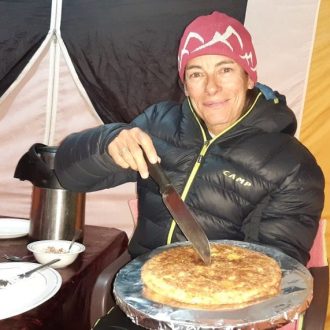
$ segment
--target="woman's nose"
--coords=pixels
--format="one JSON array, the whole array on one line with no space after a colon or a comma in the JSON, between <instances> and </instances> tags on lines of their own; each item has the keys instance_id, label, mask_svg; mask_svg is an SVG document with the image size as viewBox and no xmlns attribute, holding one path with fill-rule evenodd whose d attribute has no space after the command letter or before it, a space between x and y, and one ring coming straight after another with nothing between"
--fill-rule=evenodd
<instances>
[{"instance_id":1,"label":"woman's nose","mask_svg":"<svg viewBox=\"0 0 330 330\"><path fill-rule=\"evenodd\" d=\"M205 89L207 93L211 95L214 94L221 88L219 83L214 77L210 76L207 79Z\"/></svg>"}]
</instances>

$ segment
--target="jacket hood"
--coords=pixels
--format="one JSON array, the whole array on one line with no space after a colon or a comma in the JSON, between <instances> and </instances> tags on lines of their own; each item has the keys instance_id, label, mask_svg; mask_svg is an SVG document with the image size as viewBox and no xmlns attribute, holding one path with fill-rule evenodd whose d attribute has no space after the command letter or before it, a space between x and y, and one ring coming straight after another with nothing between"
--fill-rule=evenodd
<instances>
[{"instance_id":1,"label":"jacket hood","mask_svg":"<svg viewBox=\"0 0 330 330\"><path fill-rule=\"evenodd\" d=\"M279 132L286 134L293 135L295 134L297 127L297 121L294 112L287 106L286 102L285 97L277 92L273 92L273 98L266 95L260 90L252 107L252 108L241 123L245 127L256 127L266 132L272 133Z\"/></svg>"}]
</instances>

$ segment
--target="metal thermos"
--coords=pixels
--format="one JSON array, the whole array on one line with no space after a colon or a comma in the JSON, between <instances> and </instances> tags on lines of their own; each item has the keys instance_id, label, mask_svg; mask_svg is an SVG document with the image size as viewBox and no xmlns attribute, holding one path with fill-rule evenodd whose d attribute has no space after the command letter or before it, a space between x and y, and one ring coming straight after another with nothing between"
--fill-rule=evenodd
<instances>
[{"instance_id":1,"label":"metal thermos","mask_svg":"<svg viewBox=\"0 0 330 330\"><path fill-rule=\"evenodd\" d=\"M25 174L25 178L29 179L33 184L32 197L32 201L30 213L30 226L29 237L30 241L53 239L60 240L60 239L71 240L78 229L81 233L78 241L82 242L83 238L85 214L85 193L74 192L64 189L59 182L54 171L54 163L57 147L53 147L40 144L35 144L32 151L33 161L37 165L33 167L27 165L27 172L39 171L30 175Z\"/></svg>"},{"instance_id":2,"label":"metal thermos","mask_svg":"<svg viewBox=\"0 0 330 330\"><path fill-rule=\"evenodd\" d=\"M69 191L62 189L57 189L41 188L33 186L32 201L30 216L31 221L30 228L29 237L31 241L50 239L57 239L72 240L76 230L83 230L84 224L84 220L85 194ZM79 241L82 241L82 234Z\"/></svg>"}]
</instances>

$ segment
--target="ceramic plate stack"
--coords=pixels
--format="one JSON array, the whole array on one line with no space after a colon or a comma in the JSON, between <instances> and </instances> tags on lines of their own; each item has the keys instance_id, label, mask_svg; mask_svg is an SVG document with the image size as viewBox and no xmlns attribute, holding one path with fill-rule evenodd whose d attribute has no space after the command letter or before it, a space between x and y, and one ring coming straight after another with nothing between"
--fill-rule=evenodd
<instances>
[{"instance_id":1,"label":"ceramic plate stack","mask_svg":"<svg viewBox=\"0 0 330 330\"><path fill-rule=\"evenodd\" d=\"M29 232L30 224L30 220L23 219L17 218L0 218L0 239L5 239L21 237L26 236Z\"/></svg>"}]
</instances>

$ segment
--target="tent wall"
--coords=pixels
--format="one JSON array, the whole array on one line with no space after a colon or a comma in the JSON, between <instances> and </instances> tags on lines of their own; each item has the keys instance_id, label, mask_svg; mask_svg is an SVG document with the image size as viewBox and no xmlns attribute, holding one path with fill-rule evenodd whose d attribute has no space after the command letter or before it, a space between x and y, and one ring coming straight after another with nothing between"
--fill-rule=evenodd
<instances>
[{"instance_id":1,"label":"tent wall","mask_svg":"<svg viewBox=\"0 0 330 330\"><path fill-rule=\"evenodd\" d=\"M317 159L325 174L326 182L326 201L323 215L326 219L330 219L330 154L329 150L330 132L330 19L330 1L322 0L320 5L320 9L318 18L312 57L308 82L306 100L304 108L304 114L302 118L302 124L300 136L301 141L310 149Z\"/></svg>"},{"instance_id":2,"label":"tent wall","mask_svg":"<svg viewBox=\"0 0 330 330\"><path fill-rule=\"evenodd\" d=\"M78 131L87 127L99 125L101 121L80 94L70 73L63 57L60 57L59 66L59 75L56 117L52 129L49 120L51 114L47 112L49 78L49 62L50 52L45 52L38 60L17 87L1 102L0 140L1 150L5 150L0 166L1 179L0 184L0 215L23 217L29 217L31 201L32 184L27 181L20 181L13 178L14 171L19 159L29 148L35 142L49 143L49 137L53 136L50 145L57 145L63 137L74 131ZM87 194L86 209L86 223L117 227L123 229L130 235L133 229L131 216L127 200L135 197L135 188L133 184L127 184L111 190ZM56 134L50 134L52 130Z\"/></svg>"},{"instance_id":3,"label":"tent wall","mask_svg":"<svg viewBox=\"0 0 330 330\"><path fill-rule=\"evenodd\" d=\"M304 111L301 128L300 139L312 152L315 156L324 172L326 181L325 194L325 206L323 212L323 217L329 221L330 217L330 156L328 144L330 140L330 100L329 96L330 88L330 18L330 1L326 0L322 0L320 4L319 12L316 29L314 46L311 60ZM330 256L330 232L328 224L326 233L327 251L327 255ZM330 329L330 304L328 303L327 317L326 322L325 329Z\"/></svg>"}]
</instances>

